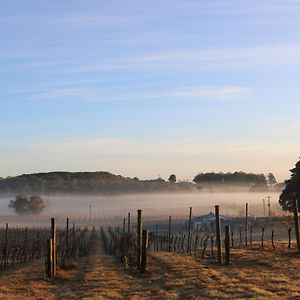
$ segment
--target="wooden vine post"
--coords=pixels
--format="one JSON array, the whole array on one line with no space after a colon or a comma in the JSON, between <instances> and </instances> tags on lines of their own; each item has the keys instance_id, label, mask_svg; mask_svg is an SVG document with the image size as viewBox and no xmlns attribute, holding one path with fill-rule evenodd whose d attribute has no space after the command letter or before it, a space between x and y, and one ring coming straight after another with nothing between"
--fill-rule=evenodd
<instances>
[{"instance_id":1,"label":"wooden vine post","mask_svg":"<svg viewBox=\"0 0 300 300\"><path fill-rule=\"evenodd\" d=\"M224 242L225 246L225 265L229 265L230 261L230 228L227 224L227 226L225 226L225 244Z\"/></svg>"},{"instance_id":2,"label":"wooden vine post","mask_svg":"<svg viewBox=\"0 0 300 300\"><path fill-rule=\"evenodd\" d=\"M27 259L27 251L28 245L27 247L28 241L28 230L26 226L25 228L24 237L23 252L23 261L25 262Z\"/></svg>"},{"instance_id":3,"label":"wooden vine post","mask_svg":"<svg viewBox=\"0 0 300 300\"><path fill-rule=\"evenodd\" d=\"M76 236L75 227L75 223L73 223L72 232L72 248L73 256L75 256L75 248Z\"/></svg>"},{"instance_id":4,"label":"wooden vine post","mask_svg":"<svg viewBox=\"0 0 300 300\"><path fill-rule=\"evenodd\" d=\"M51 230L52 248L52 272L54 278L56 274L57 258L56 241L56 222L55 218L51 218Z\"/></svg>"},{"instance_id":5,"label":"wooden vine post","mask_svg":"<svg viewBox=\"0 0 300 300\"><path fill-rule=\"evenodd\" d=\"M160 250L159 249L159 240L158 233L159 227L158 229L158 224L156 224L155 236L156 244L156 251Z\"/></svg>"},{"instance_id":6,"label":"wooden vine post","mask_svg":"<svg viewBox=\"0 0 300 300\"><path fill-rule=\"evenodd\" d=\"M67 218L66 227L66 252L68 255L69 251L69 218Z\"/></svg>"},{"instance_id":7,"label":"wooden vine post","mask_svg":"<svg viewBox=\"0 0 300 300\"><path fill-rule=\"evenodd\" d=\"M293 203L294 205L293 204L294 214L294 221L295 231L297 246L297 250L300 250L300 244L299 227L298 210L298 206L297 199L294 199Z\"/></svg>"},{"instance_id":8,"label":"wooden vine post","mask_svg":"<svg viewBox=\"0 0 300 300\"><path fill-rule=\"evenodd\" d=\"M123 225L122 234L122 238L126 237L125 236L126 230L126 218L123 218Z\"/></svg>"},{"instance_id":9,"label":"wooden vine post","mask_svg":"<svg viewBox=\"0 0 300 300\"><path fill-rule=\"evenodd\" d=\"M192 211L192 207L190 207L189 216L188 230L188 234L187 249L187 253L191 253L191 225Z\"/></svg>"},{"instance_id":10,"label":"wooden vine post","mask_svg":"<svg viewBox=\"0 0 300 300\"><path fill-rule=\"evenodd\" d=\"M211 256L214 257L214 237L212 234L210 238L211 244Z\"/></svg>"},{"instance_id":11,"label":"wooden vine post","mask_svg":"<svg viewBox=\"0 0 300 300\"><path fill-rule=\"evenodd\" d=\"M246 212L245 216L246 214L245 219L245 245L247 248L248 244L248 203L246 203Z\"/></svg>"},{"instance_id":12,"label":"wooden vine post","mask_svg":"<svg viewBox=\"0 0 300 300\"><path fill-rule=\"evenodd\" d=\"M127 224L127 228L128 234L129 236L131 229L131 216L129 211L128 213Z\"/></svg>"},{"instance_id":13,"label":"wooden vine post","mask_svg":"<svg viewBox=\"0 0 300 300\"><path fill-rule=\"evenodd\" d=\"M52 239L47 239L47 250L46 267L46 273L48 278L52 278L54 277L53 270L53 260L52 262L53 256L53 247Z\"/></svg>"},{"instance_id":14,"label":"wooden vine post","mask_svg":"<svg viewBox=\"0 0 300 300\"><path fill-rule=\"evenodd\" d=\"M137 212L137 268L140 269L141 265L141 248L142 230L142 212L143 211L139 210Z\"/></svg>"},{"instance_id":15,"label":"wooden vine post","mask_svg":"<svg viewBox=\"0 0 300 300\"><path fill-rule=\"evenodd\" d=\"M220 222L219 207L217 204L215 207L215 221L216 237L217 253L218 263L221 264L222 264L222 253L221 236L221 227Z\"/></svg>"},{"instance_id":16,"label":"wooden vine post","mask_svg":"<svg viewBox=\"0 0 300 300\"><path fill-rule=\"evenodd\" d=\"M4 249L3 254L3 263L4 267L6 266L8 258L7 255L8 257L8 223L6 223L5 232L4 248L3 251Z\"/></svg>"},{"instance_id":17,"label":"wooden vine post","mask_svg":"<svg viewBox=\"0 0 300 300\"><path fill-rule=\"evenodd\" d=\"M148 236L148 230L143 229L142 232L142 243L141 260L141 267L140 269L141 273L145 273L146 272L147 260L147 254Z\"/></svg>"},{"instance_id":18,"label":"wooden vine post","mask_svg":"<svg viewBox=\"0 0 300 300\"><path fill-rule=\"evenodd\" d=\"M263 250L264 246L264 232L265 230L263 226L261 229L261 247Z\"/></svg>"},{"instance_id":19,"label":"wooden vine post","mask_svg":"<svg viewBox=\"0 0 300 300\"><path fill-rule=\"evenodd\" d=\"M169 220L168 235L168 251L171 252L171 216L169 216Z\"/></svg>"},{"instance_id":20,"label":"wooden vine post","mask_svg":"<svg viewBox=\"0 0 300 300\"><path fill-rule=\"evenodd\" d=\"M271 237L272 248L275 249L274 236L274 230L272 230Z\"/></svg>"}]
</instances>

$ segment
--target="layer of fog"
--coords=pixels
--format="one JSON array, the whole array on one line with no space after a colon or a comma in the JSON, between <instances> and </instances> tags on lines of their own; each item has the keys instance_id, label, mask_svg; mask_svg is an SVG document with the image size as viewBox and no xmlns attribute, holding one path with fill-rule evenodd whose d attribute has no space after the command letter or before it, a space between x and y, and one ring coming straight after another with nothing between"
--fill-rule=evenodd
<instances>
[{"instance_id":1,"label":"layer of fog","mask_svg":"<svg viewBox=\"0 0 300 300\"><path fill-rule=\"evenodd\" d=\"M269 194L263 193L187 193L167 194L163 193L161 194L148 194L97 196L44 196L46 204L46 208L44 212L37 216L17 216L12 210L8 208L8 203L11 198L0 198L0 210L1 208L0 223L2 227L7 222L13 225L44 225L48 224L51 217L56 217L59 224L63 224L68 216L71 221L77 224L92 224L97 226L103 224L121 224L123 219L127 217L127 213L130 211L134 222L137 208L143 210L144 221L166 220L170 214L175 219L187 219L189 212L189 207L193 207L193 217L214 211L214 205L220 205L221 214L236 217L244 215L245 207L245 203L249 202L250 215L255 216L263 216L264 212L262 198L266 199ZM278 193L271 193L271 213L274 215L282 215L283 212L278 204ZM266 204L266 210L268 213L268 208ZM91 216L90 213L90 205L91 207Z\"/></svg>"}]
</instances>

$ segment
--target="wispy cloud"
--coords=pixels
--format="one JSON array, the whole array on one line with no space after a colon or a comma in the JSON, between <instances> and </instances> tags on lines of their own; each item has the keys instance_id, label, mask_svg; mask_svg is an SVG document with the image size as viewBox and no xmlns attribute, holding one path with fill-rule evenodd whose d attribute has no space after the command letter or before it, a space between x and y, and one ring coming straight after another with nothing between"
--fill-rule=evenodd
<instances>
[{"instance_id":1,"label":"wispy cloud","mask_svg":"<svg viewBox=\"0 0 300 300\"><path fill-rule=\"evenodd\" d=\"M10 60L11 66L15 65L19 69L29 69L46 68L53 73L67 74L102 72L118 70L152 69L163 70L206 70L251 69L262 66L283 67L292 67L300 65L300 44L283 44L261 45L245 47L227 47L186 49L182 48L173 50L147 52L147 50L141 50L142 54L134 54L125 56L120 53L107 54L99 60L101 53L89 52L89 56L65 57L51 57L47 51L43 54L29 49L21 53L18 50L10 49L0 52L0 60ZM117 43L138 43L138 38L117 39ZM66 53L69 48L62 48ZM145 43L147 38L140 42ZM101 47L96 45L92 47Z\"/></svg>"},{"instance_id":2,"label":"wispy cloud","mask_svg":"<svg viewBox=\"0 0 300 300\"><path fill-rule=\"evenodd\" d=\"M44 92L37 94L32 98L37 99L42 99L46 100L48 99L63 100L68 99L70 98L75 99L79 98L84 100L93 99L94 95L91 93L85 90L77 88L65 88L57 89L53 89L45 90Z\"/></svg>"},{"instance_id":3,"label":"wispy cloud","mask_svg":"<svg viewBox=\"0 0 300 300\"><path fill-rule=\"evenodd\" d=\"M254 91L248 87L236 86L225 86L217 87L198 86L194 87L185 87L166 90L144 90L141 92L133 92L102 89L104 90L70 88L66 89L56 89L46 90L41 93L36 93L32 98L42 100L68 100L97 101L122 101L131 100L135 101L150 100L213 100L217 101L228 100L248 99L253 95Z\"/></svg>"},{"instance_id":4,"label":"wispy cloud","mask_svg":"<svg viewBox=\"0 0 300 300\"><path fill-rule=\"evenodd\" d=\"M168 99L170 100L175 99L214 100L225 100L244 99L249 97L253 92L250 88L244 87L235 86L215 87L203 87L192 87L176 88L172 90L161 91L153 92L147 92L139 93L124 95L124 99Z\"/></svg>"},{"instance_id":5,"label":"wispy cloud","mask_svg":"<svg viewBox=\"0 0 300 300\"><path fill-rule=\"evenodd\" d=\"M110 59L99 63L95 61L91 64L86 63L84 66L64 68L64 72L91 72L120 69L153 68L161 69L166 68L171 68L206 69L217 69L240 68L250 67L261 65L285 65L294 66L300 64L300 43L293 45L275 45L247 47L225 48L199 49L186 49L162 52L158 52L121 58Z\"/></svg>"},{"instance_id":6,"label":"wispy cloud","mask_svg":"<svg viewBox=\"0 0 300 300\"><path fill-rule=\"evenodd\" d=\"M43 54L28 49L22 53L16 50L10 49L0 52L0 60L9 60L11 71L24 70L46 69L50 72L62 75L69 74L73 76L80 73L92 73L99 72L141 70L179 71L184 71L188 70L195 71L244 70L257 70L257 67L295 67L300 65L300 44L283 44L261 45L245 47L227 47L186 49L182 48L173 50L147 52L144 48L139 54L133 54L125 56L120 52L118 53L106 54L104 59L100 53L89 52L89 55L73 57L51 57L47 51ZM126 38L123 43L138 43L138 39L134 39ZM64 52L68 52L68 48L63 48ZM122 38L117 41L118 43L122 43ZM142 43L146 42L147 38L145 38ZM8 72L4 68L2 72ZM114 43L110 40L109 44ZM96 45L92 47L101 47ZM12 68L14 65L16 69Z\"/></svg>"}]
</instances>

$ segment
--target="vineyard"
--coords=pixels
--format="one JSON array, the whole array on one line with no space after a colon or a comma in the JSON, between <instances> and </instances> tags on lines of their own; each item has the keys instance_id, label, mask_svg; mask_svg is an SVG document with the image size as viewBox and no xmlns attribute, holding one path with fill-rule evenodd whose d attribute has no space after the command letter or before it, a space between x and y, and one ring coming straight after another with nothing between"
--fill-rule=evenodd
<instances>
[{"instance_id":1,"label":"vineyard","mask_svg":"<svg viewBox=\"0 0 300 300\"><path fill-rule=\"evenodd\" d=\"M76 228L74 223L71 231L69 228L69 220L67 219L66 229L62 229L56 230L55 219L51 219L51 228L22 228L14 227L10 228L8 223L5 228L0 230L1 242L1 269L6 269L14 265L31 262L37 260L44 261L46 267L45 271L47 274L47 265L49 258L49 251L47 241L55 239L55 246L53 242L53 247L55 247L55 254L52 253L53 258L55 257L55 263L58 268L63 267L80 257L85 256L88 252L90 241L93 231L89 232L87 228ZM54 274L48 274L50 278Z\"/></svg>"},{"instance_id":2,"label":"vineyard","mask_svg":"<svg viewBox=\"0 0 300 300\"><path fill-rule=\"evenodd\" d=\"M289 296L293 299L300 296L299 277L296 267L291 269L290 265L299 266L298 215L278 218L248 218L248 204L246 204L245 217L238 219L238 225L234 228L222 223L220 215L221 207L215 206L213 231L200 224L193 223L193 211L191 206L186 220L173 220L171 215L167 220L158 223L143 222L143 211L131 212L124 218L120 219L119 225L89 226L81 227L74 224L70 226L67 218L64 226L56 227L56 220L52 217L48 227L30 228L10 227L8 223L0 232L1 238L1 277L3 282L0 288L0 295L5 298L28 299L173 299L190 298L194 299L221 298L276 298ZM254 276L261 279L255 281Z\"/></svg>"}]
</instances>

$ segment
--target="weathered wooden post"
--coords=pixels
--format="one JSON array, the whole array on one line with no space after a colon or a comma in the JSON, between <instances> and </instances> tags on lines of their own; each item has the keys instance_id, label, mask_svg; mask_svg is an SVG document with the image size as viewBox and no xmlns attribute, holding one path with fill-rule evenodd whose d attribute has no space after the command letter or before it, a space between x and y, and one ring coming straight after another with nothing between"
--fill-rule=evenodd
<instances>
[{"instance_id":1,"label":"weathered wooden post","mask_svg":"<svg viewBox=\"0 0 300 300\"><path fill-rule=\"evenodd\" d=\"M140 269L141 265L141 248L142 230L142 212L143 211L139 210L137 212L137 268Z\"/></svg>"},{"instance_id":2,"label":"weathered wooden post","mask_svg":"<svg viewBox=\"0 0 300 300\"><path fill-rule=\"evenodd\" d=\"M298 206L297 199L294 199L293 202L294 206L293 204L294 214L294 221L295 231L297 246L297 250L300 250L300 244L299 227L298 210Z\"/></svg>"},{"instance_id":3,"label":"weathered wooden post","mask_svg":"<svg viewBox=\"0 0 300 300\"><path fill-rule=\"evenodd\" d=\"M229 226L225 226L225 265L229 265L230 261L230 228Z\"/></svg>"},{"instance_id":4,"label":"weathered wooden post","mask_svg":"<svg viewBox=\"0 0 300 300\"><path fill-rule=\"evenodd\" d=\"M275 249L274 238L274 230L272 230L271 236L272 248Z\"/></svg>"},{"instance_id":5,"label":"weathered wooden post","mask_svg":"<svg viewBox=\"0 0 300 300\"><path fill-rule=\"evenodd\" d=\"M89 208L89 225L92 225L92 207L90 203Z\"/></svg>"},{"instance_id":6,"label":"weathered wooden post","mask_svg":"<svg viewBox=\"0 0 300 300\"><path fill-rule=\"evenodd\" d=\"M130 212L128 212L127 224L127 228L128 234L129 236L131 229L131 219Z\"/></svg>"},{"instance_id":7,"label":"weathered wooden post","mask_svg":"<svg viewBox=\"0 0 300 300\"><path fill-rule=\"evenodd\" d=\"M192 207L190 207L189 216L188 231L187 249L187 253L191 253L191 225L192 211Z\"/></svg>"},{"instance_id":8,"label":"weathered wooden post","mask_svg":"<svg viewBox=\"0 0 300 300\"><path fill-rule=\"evenodd\" d=\"M69 218L67 218L66 227L66 252L68 255L69 249Z\"/></svg>"},{"instance_id":9,"label":"weathered wooden post","mask_svg":"<svg viewBox=\"0 0 300 300\"><path fill-rule=\"evenodd\" d=\"M23 251L23 261L25 262L27 259L27 252L28 236L28 230L26 226L25 228L24 238Z\"/></svg>"},{"instance_id":10,"label":"weathered wooden post","mask_svg":"<svg viewBox=\"0 0 300 300\"><path fill-rule=\"evenodd\" d=\"M156 241L156 251L160 250L159 249L159 245L158 230L158 224L156 224L156 231L155 235Z\"/></svg>"},{"instance_id":11,"label":"weathered wooden post","mask_svg":"<svg viewBox=\"0 0 300 300\"><path fill-rule=\"evenodd\" d=\"M126 218L123 218L123 225L122 234L122 238L126 237L125 236L126 228Z\"/></svg>"},{"instance_id":12,"label":"weathered wooden post","mask_svg":"<svg viewBox=\"0 0 300 300\"><path fill-rule=\"evenodd\" d=\"M148 235L148 230L144 230L143 228L142 233L142 244L141 261L141 273L145 273L147 264L147 253Z\"/></svg>"},{"instance_id":13,"label":"weathered wooden post","mask_svg":"<svg viewBox=\"0 0 300 300\"><path fill-rule=\"evenodd\" d=\"M169 220L168 235L168 251L171 252L171 216L169 216Z\"/></svg>"},{"instance_id":14,"label":"weathered wooden post","mask_svg":"<svg viewBox=\"0 0 300 300\"><path fill-rule=\"evenodd\" d=\"M56 222L55 218L51 218L51 230L52 248L52 258L53 278L56 274L57 257L56 254L57 254L56 251Z\"/></svg>"},{"instance_id":15,"label":"weathered wooden post","mask_svg":"<svg viewBox=\"0 0 300 300\"><path fill-rule=\"evenodd\" d=\"M216 235L217 253L218 263L221 264L222 264L222 253L221 236L221 227L220 222L219 207L217 204L215 207L215 223Z\"/></svg>"},{"instance_id":16,"label":"weathered wooden post","mask_svg":"<svg viewBox=\"0 0 300 300\"><path fill-rule=\"evenodd\" d=\"M3 254L3 263L4 267L6 266L8 258L7 255L8 257L8 223L6 223L5 234L4 247L3 251L4 249Z\"/></svg>"},{"instance_id":17,"label":"weathered wooden post","mask_svg":"<svg viewBox=\"0 0 300 300\"><path fill-rule=\"evenodd\" d=\"M53 256L53 248L52 239L47 239L47 250L46 267L46 273L48 278L53 278L53 260L52 262Z\"/></svg>"},{"instance_id":18,"label":"weathered wooden post","mask_svg":"<svg viewBox=\"0 0 300 300\"><path fill-rule=\"evenodd\" d=\"M288 230L288 247L290 250L291 246L291 229L293 228L289 227Z\"/></svg>"},{"instance_id":19,"label":"weathered wooden post","mask_svg":"<svg viewBox=\"0 0 300 300\"><path fill-rule=\"evenodd\" d=\"M75 227L75 223L73 223L72 230L72 248L73 256L75 256L75 250L76 236Z\"/></svg>"},{"instance_id":20,"label":"weathered wooden post","mask_svg":"<svg viewBox=\"0 0 300 300\"><path fill-rule=\"evenodd\" d=\"M272 216L271 211L271 201L270 203L271 196L269 196L267 197L268 201L268 211L269 219L271 219L271 214Z\"/></svg>"},{"instance_id":21,"label":"weathered wooden post","mask_svg":"<svg viewBox=\"0 0 300 300\"><path fill-rule=\"evenodd\" d=\"M246 203L246 207L245 218L245 245L247 248L248 244L248 203Z\"/></svg>"},{"instance_id":22,"label":"weathered wooden post","mask_svg":"<svg viewBox=\"0 0 300 300\"><path fill-rule=\"evenodd\" d=\"M262 230L261 235L261 247L263 250L264 246L264 230L265 230L263 226L261 229Z\"/></svg>"}]
</instances>

